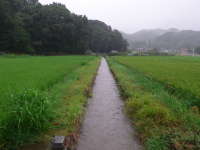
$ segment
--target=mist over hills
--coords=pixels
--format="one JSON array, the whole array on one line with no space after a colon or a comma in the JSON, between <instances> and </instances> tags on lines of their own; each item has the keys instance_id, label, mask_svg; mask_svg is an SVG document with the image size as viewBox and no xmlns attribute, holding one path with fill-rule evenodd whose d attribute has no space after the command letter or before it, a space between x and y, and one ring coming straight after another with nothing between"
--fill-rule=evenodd
<instances>
[{"instance_id":1,"label":"mist over hills","mask_svg":"<svg viewBox=\"0 0 200 150\"><path fill-rule=\"evenodd\" d=\"M167 32L180 32L179 30L175 28L172 28L167 30L161 29L154 29L150 30L144 29L139 31L132 34L127 34L121 31L120 31L125 39L129 39L127 40L131 39L132 41L143 40L156 37L161 35Z\"/></svg>"},{"instance_id":2,"label":"mist over hills","mask_svg":"<svg viewBox=\"0 0 200 150\"><path fill-rule=\"evenodd\" d=\"M162 29L157 28L159 29L157 29L153 29L149 30L145 29L139 31L132 34L127 34L123 32L120 31L122 35L126 40L127 38L127 40L129 44L129 48L132 49L136 48L135 45L136 43L134 42L139 41L144 42L143 45L144 44L148 45L149 41L149 37L150 38L150 42L153 43L155 39L159 36L168 32L173 32L177 33L181 31L175 28L171 28L166 30ZM143 49L144 45L142 47Z\"/></svg>"},{"instance_id":3,"label":"mist over hills","mask_svg":"<svg viewBox=\"0 0 200 150\"><path fill-rule=\"evenodd\" d=\"M194 49L199 46L200 46L200 31L186 30L180 30L175 28L171 28L166 30L163 29L141 30L135 33L131 34L127 34L123 32L121 32L124 38L127 39L127 40L129 44L129 48L135 50L133 49L140 48L147 48L149 44L149 39L150 37L151 48L155 48L160 49L158 48L170 49L179 50L183 48L181 47L188 46L189 46Z\"/></svg>"}]
</instances>

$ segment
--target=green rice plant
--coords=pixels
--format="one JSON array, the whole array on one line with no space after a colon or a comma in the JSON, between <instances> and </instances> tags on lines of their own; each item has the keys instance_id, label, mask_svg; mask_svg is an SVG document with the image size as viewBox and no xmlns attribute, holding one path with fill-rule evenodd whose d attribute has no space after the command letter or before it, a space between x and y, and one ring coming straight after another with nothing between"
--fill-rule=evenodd
<instances>
[{"instance_id":1,"label":"green rice plant","mask_svg":"<svg viewBox=\"0 0 200 150\"><path fill-rule=\"evenodd\" d=\"M106 58L113 73L118 83L122 96L125 101L126 114L131 118L135 125L136 130L138 131L146 149L157 149L184 148L190 146L194 146L194 141L195 133L193 129L195 124L197 132L200 125L199 117L198 115L195 122L194 116L191 112L191 103L184 97L180 97L173 95L167 90L166 91L166 86L150 77L148 77L144 74L140 72L137 68L131 68L127 66L122 63L121 64L111 58L108 57ZM200 138L199 134L196 134L196 147L198 147ZM190 136L186 136L186 132L190 132Z\"/></svg>"},{"instance_id":2,"label":"green rice plant","mask_svg":"<svg viewBox=\"0 0 200 150\"><path fill-rule=\"evenodd\" d=\"M50 93L55 99L55 100L59 102L59 109L57 109L58 112L56 117L57 119L52 121L52 123L53 127L49 133L45 134L45 137L50 137L46 140L52 139L52 136L57 135L66 135L66 136L70 134L73 135L74 139L72 140L76 141L78 135L79 127L82 121L82 117L84 113L85 107L87 103L87 98L90 94L94 80L95 75L97 70L100 63L101 57L97 57L95 60L88 62L88 64L81 67L73 71L67 76L62 80L64 81L53 86Z\"/></svg>"},{"instance_id":3,"label":"green rice plant","mask_svg":"<svg viewBox=\"0 0 200 150\"><path fill-rule=\"evenodd\" d=\"M100 59L92 56L67 56L45 57L38 56L34 57L22 57L16 56L16 59L4 58L0 58L0 100L0 148L16 149L18 146L22 145L28 141L35 141L45 132L56 127L52 126L52 122L56 122L60 119L64 119L62 117L63 110L72 109L72 113L69 114L75 119L78 115L75 113L80 112L81 103L77 101L72 102L79 107L63 107L68 105L62 104L64 98L67 94L72 93L70 89L66 90L66 87L73 87L75 83L83 77L88 80L86 84L81 82L82 86L87 89L94 74L89 75L85 72L91 73L89 67L93 66L92 70L94 73L99 64ZM73 99L78 100L76 93L74 93L70 96ZM82 74L77 72L86 66L87 68ZM80 100L85 99L84 92L81 92ZM65 118L67 122L73 122L74 120L69 118ZM62 89L56 90L60 85ZM98 62L92 65L93 61ZM70 100L66 103L71 104ZM79 93L81 89L77 89ZM64 111L68 114L70 112ZM83 64L89 64L87 65L81 65Z\"/></svg>"},{"instance_id":4,"label":"green rice plant","mask_svg":"<svg viewBox=\"0 0 200 150\"><path fill-rule=\"evenodd\" d=\"M183 57L179 56L163 57L158 56L152 57L147 57L141 56L143 57L113 57L116 61L128 67L129 68L134 68L138 70L139 72L144 74L151 78L164 84L165 85L167 90L170 91L178 97L181 98L181 97L187 99L187 103L188 102L193 105L197 105L200 109L199 97L200 98L200 82L196 82L200 80L200 61L199 57Z\"/></svg>"},{"instance_id":5,"label":"green rice plant","mask_svg":"<svg viewBox=\"0 0 200 150\"><path fill-rule=\"evenodd\" d=\"M45 91L43 90L47 89L62 80L62 78L72 71L73 70L85 63L94 59L94 56L58 56L50 57L36 56L34 57L17 57L16 59L2 58L0 56L0 98L3 99L6 93L11 95L12 94L21 92L21 91L30 89L35 90L40 90Z\"/></svg>"}]
</instances>

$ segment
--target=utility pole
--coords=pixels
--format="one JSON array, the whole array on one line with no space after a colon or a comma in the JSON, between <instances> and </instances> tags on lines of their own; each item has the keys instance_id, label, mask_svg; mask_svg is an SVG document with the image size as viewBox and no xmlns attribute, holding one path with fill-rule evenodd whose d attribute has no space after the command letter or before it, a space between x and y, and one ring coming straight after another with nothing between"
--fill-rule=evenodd
<instances>
[{"instance_id":1,"label":"utility pole","mask_svg":"<svg viewBox=\"0 0 200 150\"><path fill-rule=\"evenodd\" d=\"M150 37L149 39L149 55L150 53Z\"/></svg>"},{"instance_id":2,"label":"utility pole","mask_svg":"<svg viewBox=\"0 0 200 150\"><path fill-rule=\"evenodd\" d=\"M149 51L150 49L150 37L149 39Z\"/></svg>"}]
</instances>

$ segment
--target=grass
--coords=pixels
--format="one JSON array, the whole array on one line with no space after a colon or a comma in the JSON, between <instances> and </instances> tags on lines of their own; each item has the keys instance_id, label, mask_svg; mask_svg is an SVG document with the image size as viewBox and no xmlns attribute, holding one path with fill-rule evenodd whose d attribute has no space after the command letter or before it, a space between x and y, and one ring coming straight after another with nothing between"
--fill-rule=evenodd
<instances>
[{"instance_id":1,"label":"grass","mask_svg":"<svg viewBox=\"0 0 200 150\"><path fill-rule=\"evenodd\" d=\"M62 117L56 121L61 122L63 122L67 128L65 128L64 133L71 132L75 132L77 128L76 129L76 125L80 124L82 120L81 121L84 109L85 104L86 106L87 100L87 96L90 96L91 94L92 87L96 73L98 67L100 63L100 57L99 57L93 61L90 62L86 65L76 70L69 76L65 78L64 77L64 82L61 84L56 84L53 88L51 93L57 98L55 99L60 99L61 101L60 113Z\"/></svg>"},{"instance_id":2,"label":"grass","mask_svg":"<svg viewBox=\"0 0 200 150\"><path fill-rule=\"evenodd\" d=\"M65 134L77 130L77 125L80 120L83 110L83 106L86 102L87 98L87 90L91 88L92 81L100 61L99 57L97 58L89 56L66 56L44 57L39 56L31 57L20 57L17 56L13 57L0 57L0 73L1 77L0 88L1 99L0 104L0 148L15 149L29 141L44 140L44 137L51 136L57 133L63 129L65 129Z\"/></svg>"},{"instance_id":3,"label":"grass","mask_svg":"<svg viewBox=\"0 0 200 150\"><path fill-rule=\"evenodd\" d=\"M34 89L45 91L43 90L47 89L52 86L59 81L71 71L76 68L89 61L94 59L94 57L86 56L88 57L80 56L64 56L44 57L40 56L30 57L24 57L14 56L17 58L11 59L13 58L8 58L0 57L0 85L1 89L0 91L1 99L4 97L5 93L12 94L17 93L23 90L27 89L31 89L36 90Z\"/></svg>"},{"instance_id":4,"label":"grass","mask_svg":"<svg viewBox=\"0 0 200 150\"><path fill-rule=\"evenodd\" d=\"M125 106L128 116L131 118L135 125L135 127L139 134L144 144L145 149L151 150L160 149L179 149L189 147L195 148L199 148L200 138L198 133L200 124L199 113L192 111L194 110L198 110L197 106L192 107L190 103L183 97L181 98L171 94L167 89L166 86L148 77L136 69L119 63L113 59L108 57L106 58L113 73L118 83L122 96L125 101Z\"/></svg>"},{"instance_id":5,"label":"grass","mask_svg":"<svg viewBox=\"0 0 200 150\"><path fill-rule=\"evenodd\" d=\"M200 84L196 81L200 80L200 61L199 57L189 57L173 56L167 57L155 56L153 57L114 57L115 60L122 64L131 68L136 68L139 72L149 76L150 77L165 84L169 87L174 87L171 89L171 93L175 94L177 97L181 97L186 99L188 103L190 103L194 105L197 105L200 109Z\"/></svg>"}]
</instances>

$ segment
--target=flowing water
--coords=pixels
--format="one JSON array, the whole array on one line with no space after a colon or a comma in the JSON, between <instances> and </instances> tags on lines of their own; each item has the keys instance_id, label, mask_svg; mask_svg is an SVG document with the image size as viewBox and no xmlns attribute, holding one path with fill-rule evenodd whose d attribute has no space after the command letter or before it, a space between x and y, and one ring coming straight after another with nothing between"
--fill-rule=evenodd
<instances>
[{"instance_id":1,"label":"flowing water","mask_svg":"<svg viewBox=\"0 0 200 150\"><path fill-rule=\"evenodd\" d=\"M93 88L93 98L88 99L88 106L86 110L86 115L83 120L82 127L82 133L79 137L79 141L77 145L77 150L142 150L141 145L137 138L136 133L132 128L130 123L123 113L124 106L123 102L120 98L120 95L115 81L110 71L106 61L103 57L98 71L98 75L96 77L95 84ZM22 147L20 150L51 150L51 143L46 143L40 142L42 143L35 143L35 144Z\"/></svg>"},{"instance_id":2,"label":"flowing water","mask_svg":"<svg viewBox=\"0 0 200 150\"><path fill-rule=\"evenodd\" d=\"M98 75L96 77L95 84L93 88L93 97L88 100L88 105L85 116L83 120L82 127L82 132L79 137L79 141L77 145L77 150L142 150L141 144L136 137L136 133L131 126L129 120L125 116L123 112L124 104L122 100L120 99L120 95L115 81L110 71L107 63L105 59L106 58L102 58L100 66L98 71Z\"/></svg>"}]
</instances>

